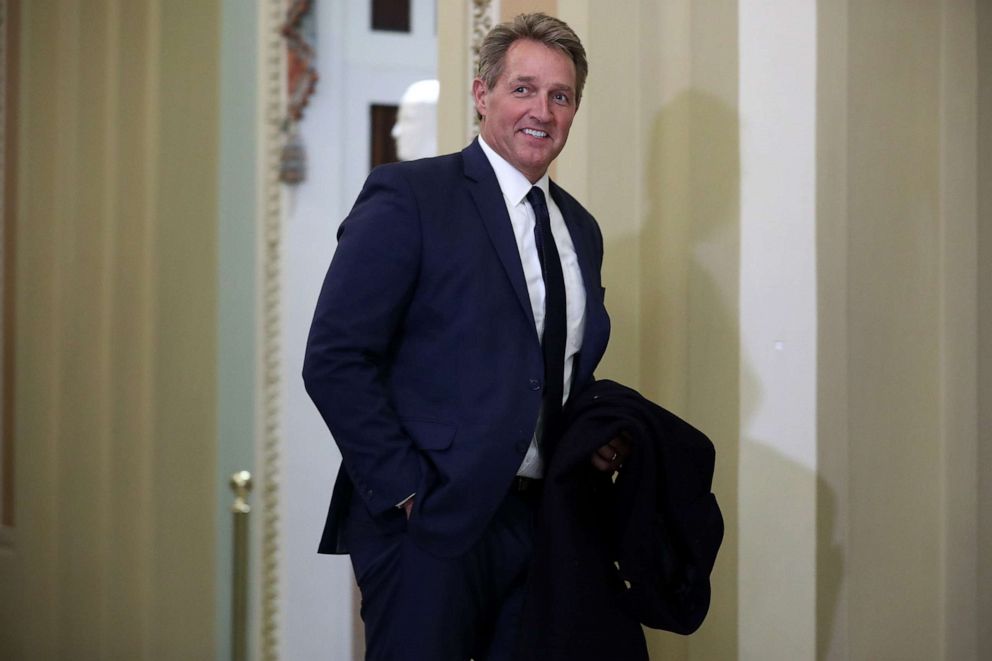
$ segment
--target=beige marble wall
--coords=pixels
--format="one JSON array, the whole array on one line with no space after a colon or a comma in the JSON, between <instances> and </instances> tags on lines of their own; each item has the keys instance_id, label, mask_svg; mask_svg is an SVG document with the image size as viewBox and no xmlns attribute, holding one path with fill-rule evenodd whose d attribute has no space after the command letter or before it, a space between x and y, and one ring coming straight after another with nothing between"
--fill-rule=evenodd
<instances>
[{"instance_id":1,"label":"beige marble wall","mask_svg":"<svg viewBox=\"0 0 992 661\"><path fill-rule=\"evenodd\" d=\"M838 513L833 528L821 517L821 531L833 531L836 559L822 581L820 653L830 658L976 659L977 491L977 340L976 89L975 4L964 2L922 2L907 6L849 2L841 15L821 2L821 14L835 13L822 32L821 67L836 77L821 98L821 168L832 180L821 187L821 254L821 368L821 432L818 441L823 475Z\"/></svg>"},{"instance_id":2,"label":"beige marble wall","mask_svg":"<svg viewBox=\"0 0 992 661\"><path fill-rule=\"evenodd\" d=\"M0 561L5 576L0 621L0 657L15 659L209 659L214 645L214 582L216 411L216 244L219 2L33 0L22 5L22 85L18 195L16 422L17 525L9 551Z\"/></svg>"},{"instance_id":3,"label":"beige marble wall","mask_svg":"<svg viewBox=\"0 0 992 661\"><path fill-rule=\"evenodd\" d=\"M931 0L909 3L809 2L814 21L795 22L795 3L785 2L771 25L756 26L743 20L744 0L633 0L621 3L558 0L556 11L582 35L591 60L588 86L567 147L557 164L557 179L597 215L607 240L604 279L615 332L598 375L632 384L704 429L717 444L718 467L714 488L727 518L727 534L713 578L714 600L707 623L689 639L650 632L651 657L669 659L977 659L986 657L991 590L988 405L988 258L988 151L988 57L989 9L973 0ZM762 140L743 141L742 72L761 74L763 47L747 30L757 29L768 39L801 39L814 47L814 98L802 137L814 145L811 179L805 189L780 192L812 203L807 229L815 240L811 280L784 280L767 289L754 275L754 255L776 255L741 243L743 232L755 232L754 208L741 202L749 181L766 175ZM776 290L814 302L813 359L801 367L814 385L809 438L796 438L800 461L775 451L775 439L751 437L755 414L788 428L797 407L788 393L769 399L778 384L744 352L764 295L777 315ZM768 218L767 223L794 222L795 218Z\"/></svg>"}]
</instances>

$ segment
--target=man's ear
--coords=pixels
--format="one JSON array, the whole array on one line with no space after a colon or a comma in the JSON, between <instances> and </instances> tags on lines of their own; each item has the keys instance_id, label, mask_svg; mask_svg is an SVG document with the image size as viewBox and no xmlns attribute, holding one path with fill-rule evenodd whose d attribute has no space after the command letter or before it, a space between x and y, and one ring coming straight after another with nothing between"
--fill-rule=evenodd
<instances>
[{"instance_id":1,"label":"man's ear","mask_svg":"<svg viewBox=\"0 0 992 661\"><path fill-rule=\"evenodd\" d=\"M484 82L480 79L476 78L472 84L472 91L475 107L478 114L484 118L486 115L486 110L487 94L488 90Z\"/></svg>"}]
</instances>

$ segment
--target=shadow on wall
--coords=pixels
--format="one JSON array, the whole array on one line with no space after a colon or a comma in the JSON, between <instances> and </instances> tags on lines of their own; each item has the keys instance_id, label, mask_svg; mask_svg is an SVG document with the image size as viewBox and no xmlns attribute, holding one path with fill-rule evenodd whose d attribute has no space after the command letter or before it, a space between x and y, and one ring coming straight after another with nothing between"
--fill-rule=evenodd
<instances>
[{"instance_id":1,"label":"shadow on wall","mask_svg":"<svg viewBox=\"0 0 992 661\"><path fill-rule=\"evenodd\" d=\"M704 431L713 441L717 451L714 490L725 518L725 536L712 577L713 597L707 621L689 640L663 633L648 637L653 658L737 658L738 546L738 467L740 419L738 294L739 278L739 123L735 109L714 95L690 89L664 105L654 119L646 177L648 207L640 236L641 273L641 386L645 394L673 410Z\"/></svg>"},{"instance_id":2,"label":"shadow on wall","mask_svg":"<svg viewBox=\"0 0 992 661\"><path fill-rule=\"evenodd\" d=\"M673 410L706 432L716 445L717 460L714 489L725 517L726 533L712 578L713 600L707 621L690 640L656 632L648 636L653 658L739 658L746 650L739 649L738 590L745 585L767 599L768 627L757 636L782 637L775 617L791 606L783 593L797 576L786 571L772 572L780 583L752 584L756 577L738 575L741 546L739 506L747 526L745 537L762 547L746 551L775 554L768 567L775 567L784 552L799 545L793 536L814 534L793 525L798 520L818 527L816 556L818 601L817 646L821 656L832 631L843 569L840 548L833 545L836 498L828 486L811 470L786 457L758 439L741 439L741 430L761 400L760 382L740 357L739 297L740 275L740 122L736 109L713 94L688 89L663 106L655 118L646 176L649 206L634 250L640 250L640 386L645 395ZM815 492L816 520L801 511L790 516L789 507L810 504L812 488ZM740 474L759 487L742 500Z\"/></svg>"}]
</instances>

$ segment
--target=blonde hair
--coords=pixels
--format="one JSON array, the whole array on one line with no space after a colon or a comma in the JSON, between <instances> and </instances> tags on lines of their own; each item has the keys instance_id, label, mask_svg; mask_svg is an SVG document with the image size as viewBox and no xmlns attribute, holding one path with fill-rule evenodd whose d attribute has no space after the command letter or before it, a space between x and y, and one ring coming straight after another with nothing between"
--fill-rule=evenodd
<instances>
[{"instance_id":1,"label":"blonde hair","mask_svg":"<svg viewBox=\"0 0 992 661\"><path fill-rule=\"evenodd\" d=\"M510 21L495 26L485 37L480 47L477 76L491 90L495 85L503 70L506 54L513 43L520 39L529 39L561 52L568 56L574 64L576 75L575 101L578 108L588 72L588 65L585 50L578 36L565 22L541 12L518 15Z\"/></svg>"}]
</instances>

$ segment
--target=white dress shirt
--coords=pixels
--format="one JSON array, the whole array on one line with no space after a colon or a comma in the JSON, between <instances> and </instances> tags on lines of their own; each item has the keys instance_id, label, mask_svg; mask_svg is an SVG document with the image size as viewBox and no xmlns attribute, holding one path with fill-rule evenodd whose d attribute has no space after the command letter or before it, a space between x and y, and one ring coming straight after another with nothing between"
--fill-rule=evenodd
<instances>
[{"instance_id":1,"label":"white dress shirt","mask_svg":"<svg viewBox=\"0 0 992 661\"><path fill-rule=\"evenodd\" d=\"M541 188L546 198L552 230L561 263L566 293L566 343L564 369L563 404L569 396L573 374L574 358L581 348L585 324L586 295L581 272L572 240L561 212L549 193L549 179L547 172L534 184L492 149L480 136L479 143L495 172L511 222L522 265L538 336L543 337L545 310L545 287L534 234L536 220L534 212L525 197L533 185ZM543 428L542 414L539 419L530 445L517 474L524 477L539 478L543 476L544 464L540 446L540 433Z\"/></svg>"}]
</instances>

